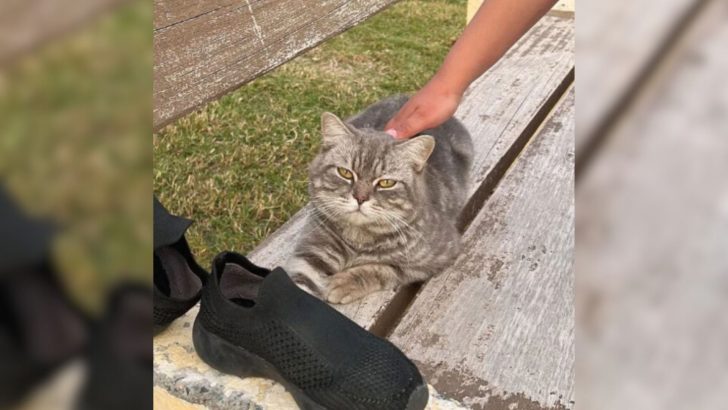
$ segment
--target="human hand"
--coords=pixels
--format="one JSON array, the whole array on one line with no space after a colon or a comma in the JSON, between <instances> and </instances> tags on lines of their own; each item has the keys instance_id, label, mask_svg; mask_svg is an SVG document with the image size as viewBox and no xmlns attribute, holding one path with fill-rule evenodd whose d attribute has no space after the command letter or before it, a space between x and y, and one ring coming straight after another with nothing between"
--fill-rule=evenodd
<instances>
[{"instance_id":1,"label":"human hand","mask_svg":"<svg viewBox=\"0 0 728 410\"><path fill-rule=\"evenodd\" d=\"M434 76L424 87L413 96L385 126L385 131L397 139L407 139L424 130L437 127L453 116L463 95L461 90Z\"/></svg>"}]
</instances>

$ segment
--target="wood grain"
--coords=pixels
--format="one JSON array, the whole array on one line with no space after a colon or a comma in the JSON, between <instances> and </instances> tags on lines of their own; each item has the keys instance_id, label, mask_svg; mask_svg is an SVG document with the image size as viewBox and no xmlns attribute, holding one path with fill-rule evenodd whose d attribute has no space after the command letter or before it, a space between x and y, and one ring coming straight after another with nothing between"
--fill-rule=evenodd
<instances>
[{"instance_id":1,"label":"wood grain","mask_svg":"<svg viewBox=\"0 0 728 410\"><path fill-rule=\"evenodd\" d=\"M620 0L603 2L597 1L580 3L577 36L579 50L577 61L579 80L576 84L576 100L582 102L578 111L577 146L577 158L581 158L587 146L599 128L607 126L613 111L621 109L630 93L638 87L644 72L649 69L665 42L669 41L672 33L689 12L700 0L641 0L631 1Z\"/></svg>"},{"instance_id":2,"label":"wood grain","mask_svg":"<svg viewBox=\"0 0 728 410\"><path fill-rule=\"evenodd\" d=\"M154 16L153 27L155 32L173 25L178 24L190 19L199 18L216 11L220 11L227 7L232 7L241 4L240 0L210 0L200 1L178 0L154 0Z\"/></svg>"},{"instance_id":3,"label":"wood grain","mask_svg":"<svg viewBox=\"0 0 728 410\"><path fill-rule=\"evenodd\" d=\"M707 409L725 407L728 382L728 356L724 342L728 337L728 321L725 314L728 277L728 98L725 75L728 71L728 3L714 0L696 19L685 38L676 45L648 88L644 89L632 110L606 141L577 187L577 316L579 328L579 406L590 409L636 408L648 410Z\"/></svg>"},{"instance_id":4,"label":"wood grain","mask_svg":"<svg viewBox=\"0 0 728 410\"><path fill-rule=\"evenodd\" d=\"M527 146L466 232L463 241L469 245L451 268L425 285L390 338L399 347L418 365L433 386L447 396L460 400L473 409L510 409L513 404L521 408L571 408L574 394L574 281L572 257L574 245L573 167L574 163L574 94L572 89L546 124Z\"/></svg>"},{"instance_id":5,"label":"wood grain","mask_svg":"<svg viewBox=\"0 0 728 410\"><path fill-rule=\"evenodd\" d=\"M529 128L534 126L534 117L542 110L548 111L547 102L563 83L572 69L574 61L574 34L573 19L547 16L538 24L494 67L486 74L474 82L468 90L456 115L467 127L473 138L475 146L471 188L468 195L473 195L494 168ZM251 258L258 263L271 266L280 265L289 257L303 228L306 212L306 207L251 253ZM396 293L389 291L376 293L353 304L336 306L340 311L365 328L371 328Z\"/></svg>"},{"instance_id":6,"label":"wood grain","mask_svg":"<svg viewBox=\"0 0 728 410\"><path fill-rule=\"evenodd\" d=\"M156 129L276 67L326 39L351 27L391 4L396 0L351 1L343 0L256 0L217 0L209 2L184 2L177 0L155 0L154 59L154 105L153 122Z\"/></svg>"}]
</instances>

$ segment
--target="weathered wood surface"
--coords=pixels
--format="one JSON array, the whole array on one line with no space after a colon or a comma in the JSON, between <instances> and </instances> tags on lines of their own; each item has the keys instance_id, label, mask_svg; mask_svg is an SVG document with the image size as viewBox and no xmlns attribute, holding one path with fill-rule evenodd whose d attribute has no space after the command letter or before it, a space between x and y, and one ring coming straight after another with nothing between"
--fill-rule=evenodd
<instances>
[{"instance_id":1,"label":"weathered wood surface","mask_svg":"<svg viewBox=\"0 0 728 410\"><path fill-rule=\"evenodd\" d=\"M452 267L426 284L389 338L417 363L431 384L448 397L460 400L471 408L508 409L514 404L520 408L571 408L574 394L574 281L572 257L574 242L573 168L574 162L574 94L572 89L565 97L553 115L518 158L464 235L464 243L469 244Z\"/></svg>"},{"instance_id":2,"label":"weathered wood surface","mask_svg":"<svg viewBox=\"0 0 728 410\"><path fill-rule=\"evenodd\" d=\"M482 204L477 199L483 195L483 187L494 183L493 178L503 173L573 79L573 19L547 16L529 33L490 71L471 86L457 114L473 135L476 145L473 171L474 183L471 189L474 211ZM253 379L244 381L219 374L203 364L194 354L189 340L190 326L197 312L196 307L178 320L167 332L155 338L155 384L163 387L177 397L215 408L262 405L266 408L286 408L291 405L271 405L270 401L281 396L280 387L269 382ZM256 263L271 266L282 264L289 256L303 227L306 213L305 208L250 254ZM371 327L393 297L393 292L381 292L363 301L338 308L365 328ZM454 408L438 399L434 400L431 409Z\"/></svg>"},{"instance_id":3,"label":"weathered wood surface","mask_svg":"<svg viewBox=\"0 0 728 410\"><path fill-rule=\"evenodd\" d=\"M494 67L469 88L456 115L466 126L473 137L475 147L470 196L475 195L479 188L499 163L503 166L504 158L512 154L512 147L525 141L524 135L540 122L536 117L548 111L554 95L561 91L574 64L573 19L547 16L535 27ZM282 264L290 255L304 226L306 207L252 252L251 257L256 263L273 266ZM336 307L342 312L365 328L371 327L393 297L395 292L388 291L373 294L359 302Z\"/></svg>"},{"instance_id":4,"label":"weathered wood surface","mask_svg":"<svg viewBox=\"0 0 728 410\"><path fill-rule=\"evenodd\" d=\"M577 145L577 158L581 157L585 147L598 129L609 123L611 112L620 109L625 100L640 81L644 70L648 70L655 57L686 15L700 0L618 0L614 1L592 1L579 3L577 39L579 46L577 61L579 79L576 83L576 99L581 102L578 110Z\"/></svg>"},{"instance_id":5,"label":"weathered wood surface","mask_svg":"<svg viewBox=\"0 0 728 410\"><path fill-rule=\"evenodd\" d=\"M5 0L0 3L0 65L7 63L13 58L47 41L57 38L59 34L79 26L101 12L125 1L126 0L83 0L65 1L43 0Z\"/></svg>"},{"instance_id":6,"label":"weathered wood surface","mask_svg":"<svg viewBox=\"0 0 728 410\"><path fill-rule=\"evenodd\" d=\"M396 0L349 1L345 0L324 0L320 1L300 0L218 0L206 2L187 2L180 0L155 0L153 122L156 129L276 67L326 39L351 27L391 4Z\"/></svg>"},{"instance_id":7,"label":"weathered wood surface","mask_svg":"<svg viewBox=\"0 0 728 410\"><path fill-rule=\"evenodd\" d=\"M577 187L577 308L579 328L579 406L594 410L625 408L661 410L725 408L728 397L728 352L725 348L728 332L725 308L728 273L728 96L725 77L728 72L728 3L714 0L688 29L689 35L673 49L665 64L656 71L653 82L641 94L636 105L604 143Z\"/></svg>"}]
</instances>

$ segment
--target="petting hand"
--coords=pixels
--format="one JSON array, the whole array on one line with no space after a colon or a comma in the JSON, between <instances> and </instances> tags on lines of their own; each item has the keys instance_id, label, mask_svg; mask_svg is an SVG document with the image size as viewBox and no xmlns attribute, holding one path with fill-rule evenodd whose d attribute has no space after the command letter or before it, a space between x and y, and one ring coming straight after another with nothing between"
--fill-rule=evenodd
<instances>
[{"instance_id":1,"label":"petting hand","mask_svg":"<svg viewBox=\"0 0 728 410\"><path fill-rule=\"evenodd\" d=\"M458 90L435 77L413 96L385 126L385 131L394 137L400 139L410 138L424 130L437 127L452 117L460 102L462 95Z\"/></svg>"}]
</instances>

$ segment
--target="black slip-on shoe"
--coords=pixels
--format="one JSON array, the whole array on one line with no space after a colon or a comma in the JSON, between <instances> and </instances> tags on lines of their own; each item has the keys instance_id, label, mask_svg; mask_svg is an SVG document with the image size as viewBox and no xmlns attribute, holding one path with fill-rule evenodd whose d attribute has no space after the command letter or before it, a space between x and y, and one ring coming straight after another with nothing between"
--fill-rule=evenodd
<instances>
[{"instance_id":1,"label":"black slip-on shoe","mask_svg":"<svg viewBox=\"0 0 728 410\"><path fill-rule=\"evenodd\" d=\"M197 354L211 366L223 372L243 377L262 377L274 380L284 385L303 410L420 410L425 408L428 398L427 387L415 365L390 342L372 335L325 303L303 291L292 282L286 272L279 267L272 271L256 266L239 254L228 252L217 256L213 263L212 274L204 287L200 310L193 327L193 340Z\"/></svg>"},{"instance_id":2,"label":"black slip-on shoe","mask_svg":"<svg viewBox=\"0 0 728 410\"><path fill-rule=\"evenodd\" d=\"M192 221L187 219L171 215L155 197L154 200L154 295L154 330L155 334L163 329L176 319L185 313L199 301L205 279L208 275L206 271L198 265L193 256L184 235Z\"/></svg>"}]
</instances>

